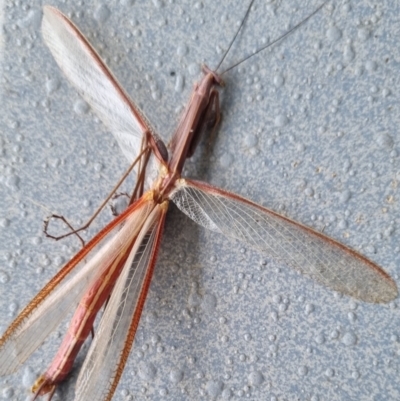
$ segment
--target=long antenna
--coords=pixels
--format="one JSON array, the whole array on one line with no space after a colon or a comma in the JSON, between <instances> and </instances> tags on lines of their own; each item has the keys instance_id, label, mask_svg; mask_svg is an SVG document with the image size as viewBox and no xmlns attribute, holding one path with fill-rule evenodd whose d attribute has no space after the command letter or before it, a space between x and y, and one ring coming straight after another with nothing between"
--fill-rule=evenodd
<instances>
[{"instance_id":1,"label":"long antenna","mask_svg":"<svg viewBox=\"0 0 400 401\"><path fill-rule=\"evenodd\" d=\"M322 9L330 0L326 0L308 16L293 27L288 31L271 42L257 50L253 53L245 57L234 64L219 74L221 75L227 72L241 64L257 54L270 47L274 45L292 33L305 23ZM252 0L248 8L245 16L239 28L229 46L227 51L221 61L218 65L217 69L219 68L233 44L240 30L243 26L244 22L248 15L251 7L254 1Z\"/></svg>"},{"instance_id":2,"label":"long antenna","mask_svg":"<svg viewBox=\"0 0 400 401\"><path fill-rule=\"evenodd\" d=\"M240 24L235 34L231 40L228 47L219 63L216 68L215 71L218 71L219 68L225 59L231 48L236 39L246 20L250 12L250 10L255 0L251 0L251 1L247 8L245 15Z\"/></svg>"}]
</instances>

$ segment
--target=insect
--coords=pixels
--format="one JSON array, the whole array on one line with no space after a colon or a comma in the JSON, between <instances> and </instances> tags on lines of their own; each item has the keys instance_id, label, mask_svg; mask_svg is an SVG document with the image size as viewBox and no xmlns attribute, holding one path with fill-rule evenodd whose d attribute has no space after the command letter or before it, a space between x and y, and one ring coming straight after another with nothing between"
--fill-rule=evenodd
<instances>
[{"instance_id":1,"label":"insect","mask_svg":"<svg viewBox=\"0 0 400 401\"><path fill-rule=\"evenodd\" d=\"M0 341L1 374L7 374L17 369L57 326L67 313L77 306L70 328L54 361L33 387L36 396L54 393L56 387L69 373L77 353L92 329L97 312L107 301L107 306L78 379L76 393L76 400L94 399L107 400L112 398L130 351L135 335L155 264L169 202L173 201L180 209L200 225L239 240L272 256L282 259L288 264L332 289L368 302L388 302L397 296L397 285L384 271L368 259L319 233L303 226L238 196L202 182L182 178L181 173L185 160L194 153L200 134L218 125L219 115L218 86L222 85L222 78L208 68L204 68L204 78L196 87L175 133L167 149L138 108L129 99L87 41L70 20L54 8L45 7L43 25L44 38L60 67L104 122L110 126L128 157L137 160L138 183L129 207L89 242L41 291L13 322ZM95 253L91 252L98 244L102 247Z\"/></svg>"}]
</instances>

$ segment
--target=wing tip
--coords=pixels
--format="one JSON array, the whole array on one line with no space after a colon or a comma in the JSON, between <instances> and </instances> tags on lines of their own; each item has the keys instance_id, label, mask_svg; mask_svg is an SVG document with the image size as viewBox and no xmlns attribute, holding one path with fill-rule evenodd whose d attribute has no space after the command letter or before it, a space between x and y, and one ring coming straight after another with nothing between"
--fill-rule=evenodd
<instances>
[{"instance_id":1,"label":"wing tip","mask_svg":"<svg viewBox=\"0 0 400 401\"><path fill-rule=\"evenodd\" d=\"M390 277L390 281L388 283L387 287L387 291L383 295L380 300L379 303L386 303L390 302L394 300L398 297L399 294L398 289L396 282L392 279Z\"/></svg>"},{"instance_id":2,"label":"wing tip","mask_svg":"<svg viewBox=\"0 0 400 401\"><path fill-rule=\"evenodd\" d=\"M48 19L55 15L55 14L59 13L59 10L56 8L50 5L44 5L42 11L43 9L43 13L44 19Z\"/></svg>"},{"instance_id":3,"label":"wing tip","mask_svg":"<svg viewBox=\"0 0 400 401\"><path fill-rule=\"evenodd\" d=\"M393 301L397 298L399 294L397 285L395 281L389 276L381 282L371 286L371 290L367 293L356 295L356 299L357 298L365 302L379 304L385 304L389 303Z\"/></svg>"},{"instance_id":4,"label":"wing tip","mask_svg":"<svg viewBox=\"0 0 400 401\"><path fill-rule=\"evenodd\" d=\"M42 31L45 31L47 27L46 25L50 25L54 30L59 22L63 20L69 21L68 19L60 10L53 6L49 5L44 5L42 11L43 11L42 26Z\"/></svg>"}]
</instances>

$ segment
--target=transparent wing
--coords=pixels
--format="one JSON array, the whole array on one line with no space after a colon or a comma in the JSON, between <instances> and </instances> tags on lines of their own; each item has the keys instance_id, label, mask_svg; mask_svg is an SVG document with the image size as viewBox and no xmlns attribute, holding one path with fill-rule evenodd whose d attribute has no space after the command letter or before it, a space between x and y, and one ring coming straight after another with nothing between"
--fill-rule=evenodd
<instances>
[{"instance_id":1,"label":"transparent wing","mask_svg":"<svg viewBox=\"0 0 400 401\"><path fill-rule=\"evenodd\" d=\"M398 293L396 284L387 273L374 263L358 253L331 239L322 234L269 210L236 195L200 182L180 179L178 186L178 190L170 196L177 207L199 224L211 230L222 233L229 237L237 239L276 258L282 260L302 273L313 278L332 289L367 302L381 303L388 302L396 298Z\"/></svg>"},{"instance_id":2,"label":"transparent wing","mask_svg":"<svg viewBox=\"0 0 400 401\"><path fill-rule=\"evenodd\" d=\"M98 328L95 332L95 336L80 372L76 386L75 401L84 401L91 399L101 401L110 400L115 390L123 370L133 342L150 283L161 238L162 231L167 208L167 201L162 205L157 205L143 227L131 251L119 278L118 279Z\"/></svg>"},{"instance_id":3,"label":"transparent wing","mask_svg":"<svg viewBox=\"0 0 400 401\"><path fill-rule=\"evenodd\" d=\"M130 99L111 72L91 45L80 31L68 18L55 8L50 6L44 6L42 25L42 34L45 42L57 63L65 75L76 88L80 94L89 104L98 116L108 127L114 135L127 159L131 162L136 158L140 151L143 134L146 131L154 135L149 123L141 111ZM158 169L156 161L152 157L151 170Z\"/></svg>"},{"instance_id":4,"label":"transparent wing","mask_svg":"<svg viewBox=\"0 0 400 401\"><path fill-rule=\"evenodd\" d=\"M93 282L115 258L121 250L124 244L135 236L154 205L152 199L143 197L107 226L95 237L47 284L19 315L0 339L0 375L5 375L13 372L42 344L45 339L67 316L77 305L83 295ZM105 244L86 262L86 258L91 250L104 238L118 229L122 223L125 223L121 230Z\"/></svg>"}]
</instances>

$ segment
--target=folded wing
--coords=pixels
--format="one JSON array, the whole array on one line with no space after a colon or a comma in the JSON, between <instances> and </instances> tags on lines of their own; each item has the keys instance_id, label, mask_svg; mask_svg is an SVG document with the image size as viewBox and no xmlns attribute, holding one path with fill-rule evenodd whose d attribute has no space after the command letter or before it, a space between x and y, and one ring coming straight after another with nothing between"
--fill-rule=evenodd
<instances>
[{"instance_id":1,"label":"folded wing","mask_svg":"<svg viewBox=\"0 0 400 401\"><path fill-rule=\"evenodd\" d=\"M167 202L156 206L141 230L118 279L98 328L96 329L94 340L90 347L76 384L75 401L84 401L91 399L100 401L111 400L123 370L131 348L149 287L156 259L167 209Z\"/></svg>"},{"instance_id":2,"label":"folded wing","mask_svg":"<svg viewBox=\"0 0 400 401\"><path fill-rule=\"evenodd\" d=\"M82 249L37 295L18 316L0 339L0 375L5 375L13 372L42 344L45 339L75 308L83 295L96 279L119 253L126 242L132 240L147 217L154 204L151 197L143 197L107 226ZM105 238L114 233L124 223L122 229L112 238L101 246L97 252L91 256L90 252Z\"/></svg>"}]
</instances>

